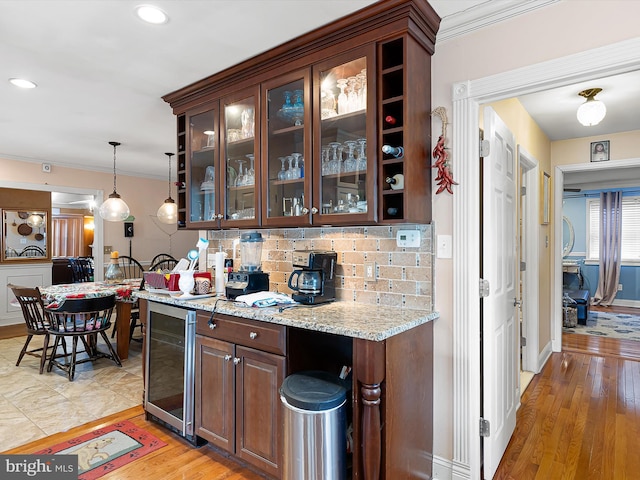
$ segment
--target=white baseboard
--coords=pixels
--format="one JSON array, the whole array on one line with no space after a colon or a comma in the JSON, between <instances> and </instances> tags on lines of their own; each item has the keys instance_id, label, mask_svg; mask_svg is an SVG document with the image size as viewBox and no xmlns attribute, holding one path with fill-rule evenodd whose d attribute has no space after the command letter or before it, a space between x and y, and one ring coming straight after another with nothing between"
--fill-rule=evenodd
<instances>
[{"instance_id":1,"label":"white baseboard","mask_svg":"<svg viewBox=\"0 0 640 480\"><path fill-rule=\"evenodd\" d=\"M470 480L471 478L470 466L468 465L457 464L451 460L437 456L433 456L433 465L432 480Z\"/></svg>"},{"instance_id":2,"label":"white baseboard","mask_svg":"<svg viewBox=\"0 0 640 480\"><path fill-rule=\"evenodd\" d=\"M613 301L613 305L616 306L640 308L640 300L633 300L617 299Z\"/></svg>"},{"instance_id":3,"label":"white baseboard","mask_svg":"<svg viewBox=\"0 0 640 480\"><path fill-rule=\"evenodd\" d=\"M553 351L552 348L552 343L548 342L542 350L538 357L538 362L536 374L540 372L550 357Z\"/></svg>"}]
</instances>

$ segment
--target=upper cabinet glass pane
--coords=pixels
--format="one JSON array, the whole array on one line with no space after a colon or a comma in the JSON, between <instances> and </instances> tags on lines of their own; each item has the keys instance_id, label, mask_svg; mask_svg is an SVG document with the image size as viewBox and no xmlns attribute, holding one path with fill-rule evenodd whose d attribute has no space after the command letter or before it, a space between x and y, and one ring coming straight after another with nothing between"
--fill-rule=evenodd
<instances>
[{"instance_id":1,"label":"upper cabinet glass pane","mask_svg":"<svg viewBox=\"0 0 640 480\"><path fill-rule=\"evenodd\" d=\"M215 120L217 115L214 109L190 117L190 150L191 154L189 182L190 216L190 222L202 222L215 220L217 211L216 198L216 157L217 141Z\"/></svg>"},{"instance_id":2,"label":"upper cabinet glass pane","mask_svg":"<svg viewBox=\"0 0 640 480\"><path fill-rule=\"evenodd\" d=\"M267 198L268 206L266 213L267 218L280 217L291 217L302 216L308 213L305 208L305 169L311 168L305 157L305 124L304 77L267 90L267 164L266 168L267 184Z\"/></svg>"},{"instance_id":3,"label":"upper cabinet glass pane","mask_svg":"<svg viewBox=\"0 0 640 480\"><path fill-rule=\"evenodd\" d=\"M321 115L321 167L320 214L343 214L366 213L368 209L367 198L367 142L366 135L367 79L366 58L362 57L320 72L321 85L319 102Z\"/></svg>"},{"instance_id":4,"label":"upper cabinet glass pane","mask_svg":"<svg viewBox=\"0 0 640 480\"><path fill-rule=\"evenodd\" d=\"M256 218L256 182L255 133L256 101L254 95L239 101L225 105L225 138L226 184L225 219L229 221L252 220Z\"/></svg>"}]
</instances>

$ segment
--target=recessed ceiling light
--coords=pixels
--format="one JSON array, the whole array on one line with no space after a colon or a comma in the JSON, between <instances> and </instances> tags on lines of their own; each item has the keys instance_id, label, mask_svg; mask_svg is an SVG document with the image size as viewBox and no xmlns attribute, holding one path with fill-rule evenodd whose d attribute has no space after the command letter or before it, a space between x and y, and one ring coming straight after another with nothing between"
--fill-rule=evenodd
<instances>
[{"instance_id":1,"label":"recessed ceiling light","mask_svg":"<svg viewBox=\"0 0 640 480\"><path fill-rule=\"evenodd\" d=\"M164 11L157 7L152 5L140 5L135 8L137 14L139 18L148 23L155 24L163 24L168 22L168 15Z\"/></svg>"},{"instance_id":2,"label":"recessed ceiling light","mask_svg":"<svg viewBox=\"0 0 640 480\"><path fill-rule=\"evenodd\" d=\"M10 77L9 82L15 86L26 89L36 88L37 85L35 83L25 79L17 78L11 78Z\"/></svg>"}]
</instances>

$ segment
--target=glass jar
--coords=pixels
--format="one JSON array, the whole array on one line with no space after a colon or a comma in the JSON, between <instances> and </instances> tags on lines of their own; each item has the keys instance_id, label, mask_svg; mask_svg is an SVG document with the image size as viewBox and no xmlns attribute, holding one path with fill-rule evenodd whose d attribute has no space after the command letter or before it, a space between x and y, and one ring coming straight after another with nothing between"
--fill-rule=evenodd
<instances>
[{"instance_id":1,"label":"glass jar","mask_svg":"<svg viewBox=\"0 0 640 480\"><path fill-rule=\"evenodd\" d=\"M123 272L119 265L118 258L112 258L105 274L105 282L109 284L115 284L122 283L125 277Z\"/></svg>"}]
</instances>

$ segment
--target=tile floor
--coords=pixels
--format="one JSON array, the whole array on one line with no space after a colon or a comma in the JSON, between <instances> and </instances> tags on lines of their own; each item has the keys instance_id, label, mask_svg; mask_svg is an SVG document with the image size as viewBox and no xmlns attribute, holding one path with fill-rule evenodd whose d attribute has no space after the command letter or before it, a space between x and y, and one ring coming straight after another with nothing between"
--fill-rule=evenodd
<instances>
[{"instance_id":1,"label":"tile floor","mask_svg":"<svg viewBox=\"0 0 640 480\"><path fill-rule=\"evenodd\" d=\"M141 358L142 344L132 340L128 360L124 359L122 369L106 358L94 362L88 362L77 366L74 380L70 382L64 372L54 367L52 371L39 374L39 358L25 354L19 367L15 365L26 336L0 340L0 452L4 451L141 404L143 385ZM42 345L42 338L34 337L29 347L35 344ZM98 348L107 349L101 340ZM115 338L112 342L115 349Z\"/></svg>"}]
</instances>

